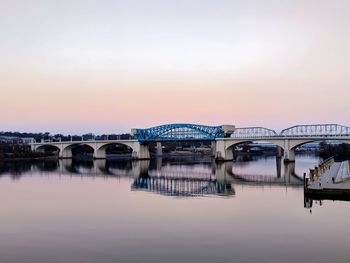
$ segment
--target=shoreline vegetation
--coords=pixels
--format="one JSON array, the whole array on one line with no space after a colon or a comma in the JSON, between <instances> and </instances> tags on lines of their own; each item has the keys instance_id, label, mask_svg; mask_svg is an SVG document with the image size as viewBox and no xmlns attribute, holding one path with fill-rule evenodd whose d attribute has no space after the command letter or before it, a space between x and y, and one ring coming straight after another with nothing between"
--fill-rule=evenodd
<instances>
[{"instance_id":1,"label":"shoreline vegetation","mask_svg":"<svg viewBox=\"0 0 350 263\"><path fill-rule=\"evenodd\" d=\"M37 152L23 153L5 153L5 154L0 152L0 161L8 161L6 160L15 161L24 161L43 160L47 160L58 159L58 156L54 154Z\"/></svg>"}]
</instances>

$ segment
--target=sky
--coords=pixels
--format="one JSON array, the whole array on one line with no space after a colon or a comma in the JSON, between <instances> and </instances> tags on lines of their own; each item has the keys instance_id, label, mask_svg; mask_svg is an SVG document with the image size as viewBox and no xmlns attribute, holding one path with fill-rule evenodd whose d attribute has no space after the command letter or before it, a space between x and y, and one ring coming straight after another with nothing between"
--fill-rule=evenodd
<instances>
[{"instance_id":1,"label":"sky","mask_svg":"<svg viewBox=\"0 0 350 263\"><path fill-rule=\"evenodd\" d=\"M0 0L0 130L61 133L66 134L92 132L97 134L129 132L131 128L144 128L167 123L196 123L208 125L232 124L238 127L261 126L280 130L296 124L334 123L350 126L349 112L350 108L350 15L350 1L332 0L161 0L109 0Z\"/></svg>"}]
</instances>

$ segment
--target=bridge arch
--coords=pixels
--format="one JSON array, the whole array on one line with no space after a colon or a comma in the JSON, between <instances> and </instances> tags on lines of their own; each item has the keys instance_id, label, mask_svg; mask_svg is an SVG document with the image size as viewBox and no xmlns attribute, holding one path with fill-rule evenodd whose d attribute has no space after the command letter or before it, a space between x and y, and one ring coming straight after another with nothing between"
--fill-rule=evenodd
<instances>
[{"instance_id":1,"label":"bridge arch","mask_svg":"<svg viewBox=\"0 0 350 263\"><path fill-rule=\"evenodd\" d=\"M62 150L60 156L62 158L72 158L74 150L79 149L79 148L82 149L82 153L84 154L88 153L89 154L93 157L95 153L95 149L92 144L86 143L74 143L62 148Z\"/></svg>"},{"instance_id":2,"label":"bridge arch","mask_svg":"<svg viewBox=\"0 0 350 263\"><path fill-rule=\"evenodd\" d=\"M133 149L132 145L122 143L118 143L110 142L112 143L107 143L102 145L102 146L97 147L95 154L95 158L100 159L105 159L107 155L107 151L112 148L120 148L119 151L123 151L126 155L126 156L130 155L131 158L134 151L134 147Z\"/></svg>"},{"instance_id":3,"label":"bridge arch","mask_svg":"<svg viewBox=\"0 0 350 263\"><path fill-rule=\"evenodd\" d=\"M308 140L303 140L291 141L290 145L290 149L294 151L299 147L305 144L310 143L317 142L334 141L342 143L350 144L350 139L334 138L335 139L325 138L316 138Z\"/></svg>"},{"instance_id":4,"label":"bridge arch","mask_svg":"<svg viewBox=\"0 0 350 263\"><path fill-rule=\"evenodd\" d=\"M134 138L142 142L162 141L185 140L214 140L217 138L223 138L225 135L223 128L220 126L207 126L195 124L168 124L145 129L136 129L134 134Z\"/></svg>"},{"instance_id":5,"label":"bridge arch","mask_svg":"<svg viewBox=\"0 0 350 263\"><path fill-rule=\"evenodd\" d=\"M283 150L285 149L284 141L282 140L270 140L261 138L261 139L255 138L257 139L251 140L253 139L244 139L231 141L221 140L216 142L217 144L217 149L220 151L217 151L216 155L220 155L215 157L218 159L222 159L223 156L225 160L233 160L233 151L234 147L239 145L241 144L255 142L264 142L273 144L279 147Z\"/></svg>"},{"instance_id":6,"label":"bridge arch","mask_svg":"<svg viewBox=\"0 0 350 263\"><path fill-rule=\"evenodd\" d=\"M35 151L40 152L49 152L56 153L58 156L60 152L61 151L59 147L57 145L49 144L44 144L46 145L41 145L37 147L36 147Z\"/></svg>"}]
</instances>

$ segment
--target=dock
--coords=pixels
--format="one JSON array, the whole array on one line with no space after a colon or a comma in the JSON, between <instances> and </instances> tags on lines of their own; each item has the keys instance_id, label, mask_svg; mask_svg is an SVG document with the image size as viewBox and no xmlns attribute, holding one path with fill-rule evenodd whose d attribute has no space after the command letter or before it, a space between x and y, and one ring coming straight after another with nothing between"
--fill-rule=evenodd
<instances>
[{"instance_id":1,"label":"dock","mask_svg":"<svg viewBox=\"0 0 350 263\"><path fill-rule=\"evenodd\" d=\"M310 169L309 178L305 178L305 194L311 195L317 199L322 199L322 197L326 199L341 200L350 200L350 161L335 162L333 158L330 158L323 162L317 167L314 169Z\"/></svg>"}]
</instances>

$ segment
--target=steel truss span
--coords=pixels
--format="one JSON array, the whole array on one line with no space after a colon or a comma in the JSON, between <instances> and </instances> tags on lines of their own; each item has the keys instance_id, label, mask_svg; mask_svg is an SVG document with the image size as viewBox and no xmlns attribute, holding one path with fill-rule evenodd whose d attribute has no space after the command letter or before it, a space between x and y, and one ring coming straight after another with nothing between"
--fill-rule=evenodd
<instances>
[{"instance_id":1,"label":"steel truss span","mask_svg":"<svg viewBox=\"0 0 350 263\"><path fill-rule=\"evenodd\" d=\"M182 141L203 140L214 140L217 138L223 138L225 134L221 126L208 126L192 124L171 124L167 125L163 125L150 128L146 129L136 129L136 132L133 137L141 142L164 141Z\"/></svg>"},{"instance_id":2,"label":"steel truss span","mask_svg":"<svg viewBox=\"0 0 350 263\"><path fill-rule=\"evenodd\" d=\"M244 128L236 128L234 132L231 136L231 137L236 138L254 138L271 137L278 136L278 135L274 130L262 127L248 127Z\"/></svg>"},{"instance_id":3,"label":"steel truss span","mask_svg":"<svg viewBox=\"0 0 350 263\"><path fill-rule=\"evenodd\" d=\"M348 127L336 124L317 124L315 125L298 125L282 130L280 134L282 136L293 136L291 137L300 136L323 136L327 137L338 136L350 136L350 127Z\"/></svg>"}]
</instances>

